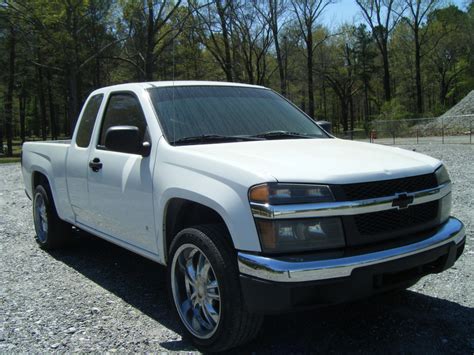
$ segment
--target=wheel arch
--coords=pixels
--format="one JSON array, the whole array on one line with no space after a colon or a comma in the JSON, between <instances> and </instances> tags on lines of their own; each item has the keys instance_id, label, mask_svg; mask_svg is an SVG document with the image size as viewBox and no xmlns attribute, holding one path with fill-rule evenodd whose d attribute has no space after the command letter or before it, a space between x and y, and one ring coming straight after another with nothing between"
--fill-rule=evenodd
<instances>
[{"instance_id":1,"label":"wheel arch","mask_svg":"<svg viewBox=\"0 0 474 355\"><path fill-rule=\"evenodd\" d=\"M47 176L44 172L38 170L34 170L33 172L32 170L31 179L33 193L36 186L43 184L41 183L46 183L49 187L51 190L51 185Z\"/></svg>"},{"instance_id":2,"label":"wheel arch","mask_svg":"<svg viewBox=\"0 0 474 355\"><path fill-rule=\"evenodd\" d=\"M49 190L49 193L51 197L53 206L56 213L57 214L58 214L58 210L56 202L56 198L54 189L48 176L42 169L33 169L31 175L32 199L33 201L34 197L35 188L40 185L44 186L47 191Z\"/></svg>"},{"instance_id":3,"label":"wheel arch","mask_svg":"<svg viewBox=\"0 0 474 355\"><path fill-rule=\"evenodd\" d=\"M167 262L169 249L172 241L178 232L185 228L200 224L222 224L226 229L228 233L225 237L233 248L235 248L230 232L229 228L222 215L213 208L192 200L184 198L174 197L168 200L164 209L163 228L163 246L165 262Z\"/></svg>"}]
</instances>

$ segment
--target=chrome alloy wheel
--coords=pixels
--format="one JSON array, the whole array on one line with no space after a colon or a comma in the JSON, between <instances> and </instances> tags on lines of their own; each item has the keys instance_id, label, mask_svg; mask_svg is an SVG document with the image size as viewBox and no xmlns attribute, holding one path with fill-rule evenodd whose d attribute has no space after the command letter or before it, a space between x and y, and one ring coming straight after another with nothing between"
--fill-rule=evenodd
<instances>
[{"instance_id":1,"label":"chrome alloy wheel","mask_svg":"<svg viewBox=\"0 0 474 355\"><path fill-rule=\"evenodd\" d=\"M171 267L171 282L173 298L180 317L187 329L195 336L202 339L209 339L215 332L219 324L221 311L221 302L218 282L213 269L209 261L203 252L196 246L192 244L184 244L178 248L174 255Z\"/></svg>"},{"instance_id":2,"label":"chrome alloy wheel","mask_svg":"<svg viewBox=\"0 0 474 355\"><path fill-rule=\"evenodd\" d=\"M38 238L41 242L45 242L47 238L48 229L48 225L46 205L43 195L40 193L36 193L34 200L34 221Z\"/></svg>"}]
</instances>

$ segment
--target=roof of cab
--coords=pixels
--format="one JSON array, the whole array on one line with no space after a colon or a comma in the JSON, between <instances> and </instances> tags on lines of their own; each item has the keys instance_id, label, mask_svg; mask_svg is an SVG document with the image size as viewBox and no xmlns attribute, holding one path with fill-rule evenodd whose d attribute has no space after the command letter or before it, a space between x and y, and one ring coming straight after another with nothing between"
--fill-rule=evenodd
<instances>
[{"instance_id":1,"label":"roof of cab","mask_svg":"<svg viewBox=\"0 0 474 355\"><path fill-rule=\"evenodd\" d=\"M268 89L268 88L262 86L239 83L230 82L208 81L154 81L152 82L147 82L127 83L104 87L99 89L95 90L92 94L102 93L108 91L123 90L138 89L136 88L147 89L157 87L189 86L223 86L246 87Z\"/></svg>"}]
</instances>

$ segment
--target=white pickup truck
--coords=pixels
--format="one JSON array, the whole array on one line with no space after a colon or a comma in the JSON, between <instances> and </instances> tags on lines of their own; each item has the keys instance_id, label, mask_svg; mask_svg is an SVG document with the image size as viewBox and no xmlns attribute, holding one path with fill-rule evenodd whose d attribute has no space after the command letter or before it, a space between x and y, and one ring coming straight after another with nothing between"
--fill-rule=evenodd
<instances>
[{"instance_id":1,"label":"white pickup truck","mask_svg":"<svg viewBox=\"0 0 474 355\"><path fill-rule=\"evenodd\" d=\"M337 139L322 129L294 105L270 89L250 85L210 82L150 82L111 86L94 91L86 101L71 141L37 142L23 144L22 169L27 194L32 200L37 243L44 249L57 248L67 242L72 225L167 266L170 297L185 331L201 350L220 351L234 347L255 337L261 325L263 315L339 303L386 291L407 288L427 274L438 273L452 266L463 251L465 240L464 225L451 215L451 183L446 168L436 159L403 149Z\"/></svg>"}]
</instances>

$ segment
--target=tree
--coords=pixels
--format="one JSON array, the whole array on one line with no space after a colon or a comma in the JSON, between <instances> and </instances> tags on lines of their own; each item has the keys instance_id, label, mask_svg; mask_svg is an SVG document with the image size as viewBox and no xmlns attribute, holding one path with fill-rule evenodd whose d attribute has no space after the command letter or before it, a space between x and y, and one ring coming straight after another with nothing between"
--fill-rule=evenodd
<instances>
[{"instance_id":1,"label":"tree","mask_svg":"<svg viewBox=\"0 0 474 355\"><path fill-rule=\"evenodd\" d=\"M365 25L361 23L354 31L355 42L353 51L354 49L355 72L362 82L364 97L364 125L366 129L368 126L368 118L370 114L369 93L371 90L371 85L370 83L372 78L376 72L375 57L376 59L376 50L373 38L367 30Z\"/></svg>"},{"instance_id":2,"label":"tree","mask_svg":"<svg viewBox=\"0 0 474 355\"><path fill-rule=\"evenodd\" d=\"M427 17L435 8L439 2L439 0L403 0L407 10L407 16L402 17L409 26L413 32L414 39L413 43L414 47L415 69L415 79L417 102L417 113L420 114L423 112L423 95L421 73L422 46L426 43L430 22L423 25ZM403 14L399 13L400 17Z\"/></svg>"},{"instance_id":3,"label":"tree","mask_svg":"<svg viewBox=\"0 0 474 355\"><path fill-rule=\"evenodd\" d=\"M359 89L355 75L354 76L355 69L354 32L354 27L342 27L341 34L334 38L328 49L324 49L330 53L329 63L324 72L325 77L334 91L340 102L342 127L345 132L354 130L354 120L355 122L353 97ZM349 127L349 117L350 119L350 130Z\"/></svg>"},{"instance_id":4,"label":"tree","mask_svg":"<svg viewBox=\"0 0 474 355\"><path fill-rule=\"evenodd\" d=\"M9 55L8 66L8 78L7 89L5 95L4 104L6 133L7 143L7 156L13 156L13 146L12 142L13 138L13 101L14 85L15 73L16 51L16 44L17 30L12 20L13 19L9 19L8 28L8 51Z\"/></svg>"},{"instance_id":5,"label":"tree","mask_svg":"<svg viewBox=\"0 0 474 355\"><path fill-rule=\"evenodd\" d=\"M269 25L273 38L273 43L275 48L275 52L279 76L280 91L283 96L286 96L286 87L285 68L282 51L280 47L280 31L282 26L281 23L281 18L285 16L287 7L287 4L285 0L268 0L263 6L259 6L259 0L254 0L259 13Z\"/></svg>"},{"instance_id":6,"label":"tree","mask_svg":"<svg viewBox=\"0 0 474 355\"><path fill-rule=\"evenodd\" d=\"M305 44L307 65L307 78L308 100L308 110L307 112L311 118L314 118L315 107L314 100L313 67L313 56L315 49L323 43L329 36L326 37L315 43L313 37L313 33L315 30L319 19L326 7L333 3L333 0L296 0L292 2L294 13L295 14L302 38Z\"/></svg>"},{"instance_id":7,"label":"tree","mask_svg":"<svg viewBox=\"0 0 474 355\"><path fill-rule=\"evenodd\" d=\"M391 92L390 69L389 55L388 46L390 35L401 17L394 11L398 4L395 0L356 0L356 2L360 8L363 15L370 28L375 39L383 61L383 84L386 101L390 101L392 96Z\"/></svg>"},{"instance_id":8,"label":"tree","mask_svg":"<svg viewBox=\"0 0 474 355\"><path fill-rule=\"evenodd\" d=\"M160 55L166 48L172 44L175 39L182 31L186 23L187 16L180 22L172 24L173 18L178 14L179 10L187 10L187 7L181 6L183 0L171 1L147 0L139 2L124 2L123 7L124 17L128 24L128 28L130 36L127 45L132 47L124 52L125 56L120 57L122 60L131 64L137 69L139 80L145 80L150 81L154 80L157 61Z\"/></svg>"},{"instance_id":9,"label":"tree","mask_svg":"<svg viewBox=\"0 0 474 355\"><path fill-rule=\"evenodd\" d=\"M36 53L36 59L30 60L32 64L41 69L37 71L38 78L43 76L43 70L52 70L60 74L63 80L65 99L70 126L68 131L73 131L84 97L84 87L83 76L85 72L89 73L90 64L114 45L124 39L112 37L111 41L103 44L100 48L87 46L89 35L94 32L91 27L98 22L90 18L100 16L100 31L107 32L107 24L104 19L109 10L109 6L102 6L110 1L98 0L66 0L62 1L30 0L22 0L8 3L7 11L23 24L21 30L23 36L36 39L35 43L37 48L32 48L33 53ZM50 48L55 50L55 56L43 56L42 51ZM90 7L90 5L99 3L103 5ZM42 93L44 88L40 88L37 93ZM40 106L44 105L40 96ZM102 9L100 15L98 14L98 9ZM96 34L99 28L95 28ZM97 10L93 12L92 8ZM42 107L41 111L45 112Z\"/></svg>"},{"instance_id":10,"label":"tree","mask_svg":"<svg viewBox=\"0 0 474 355\"><path fill-rule=\"evenodd\" d=\"M428 23L427 23L429 34L425 34L428 39L427 46L433 48L428 57L430 61L429 68L433 67L432 73L435 73L434 81L438 83L439 87L438 97L440 104L443 108L447 106L448 95L453 96L451 90L455 89L461 79L461 75L468 73L469 47L470 39L468 34L461 29L468 27L468 19L467 14L463 12L453 5L446 8L435 10L428 16Z\"/></svg>"},{"instance_id":11,"label":"tree","mask_svg":"<svg viewBox=\"0 0 474 355\"><path fill-rule=\"evenodd\" d=\"M199 2L191 2L191 6L197 15L198 21L200 40L202 42L222 68L226 76L227 81L232 82L235 76L234 73L233 61L231 53L232 47L231 40L232 14L234 7L232 0L213 0L204 6L200 6Z\"/></svg>"},{"instance_id":12,"label":"tree","mask_svg":"<svg viewBox=\"0 0 474 355\"><path fill-rule=\"evenodd\" d=\"M259 12L255 5L250 3L244 3L236 9L236 17L234 29L234 37L238 37L240 51L247 76L246 81L251 84L265 85L267 71L267 64L266 59L269 48L272 43L271 30L267 22L259 17Z\"/></svg>"},{"instance_id":13,"label":"tree","mask_svg":"<svg viewBox=\"0 0 474 355\"><path fill-rule=\"evenodd\" d=\"M5 25L6 29L5 33L6 41L5 49L8 56L7 65L8 70L7 79L7 83L4 98L5 126L5 132L7 140L7 151L6 155L10 157L13 155L13 97L15 86L15 75L17 51L17 29L15 25L15 22L12 17L7 15L2 17L2 21ZM1 152L3 150L3 143L0 139L2 146Z\"/></svg>"}]
</instances>

